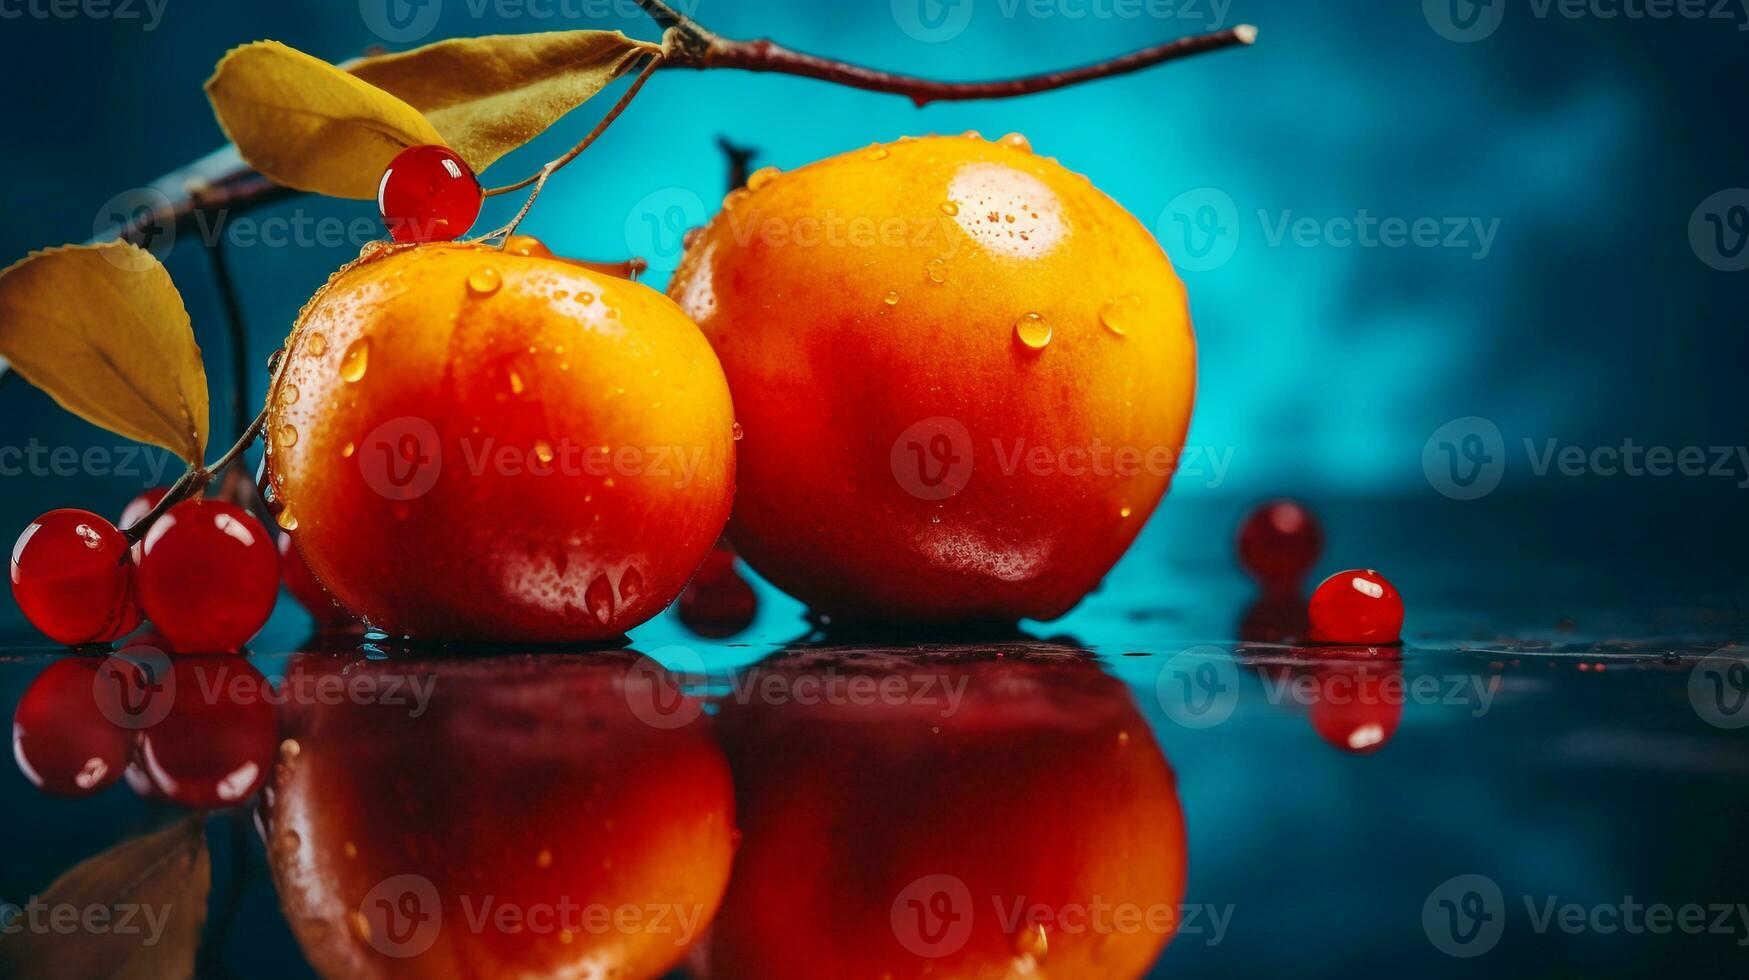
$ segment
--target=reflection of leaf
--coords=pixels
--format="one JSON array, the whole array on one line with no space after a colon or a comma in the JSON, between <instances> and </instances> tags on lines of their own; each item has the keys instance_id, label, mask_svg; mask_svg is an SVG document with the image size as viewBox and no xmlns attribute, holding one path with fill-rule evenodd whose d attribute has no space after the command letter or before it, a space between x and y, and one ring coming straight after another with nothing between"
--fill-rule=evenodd
<instances>
[{"instance_id":1,"label":"reflection of leaf","mask_svg":"<svg viewBox=\"0 0 1749 980\"><path fill-rule=\"evenodd\" d=\"M640 56L660 53L660 47L616 32L584 30L446 40L403 53L367 58L347 66L354 75L396 96L425 114L448 144L478 173L505 154L529 141L630 69Z\"/></svg>"},{"instance_id":2,"label":"reflection of leaf","mask_svg":"<svg viewBox=\"0 0 1749 980\"><path fill-rule=\"evenodd\" d=\"M208 394L204 370L185 307L167 271L152 254L124 241L88 246L66 246L34 253L0 273L0 353L19 373L80 417L128 438L165 447L194 463L201 462L208 434Z\"/></svg>"},{"instance_id":3,"label":"reflection of leaf","mask_svg":"<svg viewBox=\"0 0 1749 980\"><path fill-rule=\"evenodd\" d=\"M288 187L346 198L373 199L381 174L401 148L444 142L430 122L400 99L321 60L274 41L262 41L234 48L219 63L205 87L219 122L247 162L270 179Z\"/></svg>"},{"instance_id":4,"label":"reflection of leaf","mask_svg":"<svg viewBox=\"0 0 1749 980\"><path fill-rule=\"evenodd\" d=\"M17 932L0 936L0 976L163 978L192 976L210 888L210 861L205 842L202 817L196 816L155 834L128 840L75 866L38 895L40 928L32 928L28 917L16 923ZM53 928L55 909L76 909L79 921L71 929Z\"/></svg>"}]
</instances>

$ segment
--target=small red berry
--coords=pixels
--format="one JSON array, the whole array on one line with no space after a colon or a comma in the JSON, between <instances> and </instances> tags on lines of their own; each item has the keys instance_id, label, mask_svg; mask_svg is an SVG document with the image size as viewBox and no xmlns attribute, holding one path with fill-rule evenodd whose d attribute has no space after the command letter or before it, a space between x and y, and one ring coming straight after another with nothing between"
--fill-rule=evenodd
<instances>
[{"instance_id":1,"label":"small red berry","mask_svg":"<svg viewBox=\"0 0 1749 980\"><path fill-rule=\"evenodd\" d=\"M171 802L198 810L234 806L254 794L267 779L278 744L278 718L268 680L254 667L242 658L222 656L179 657L173 662L175 701L166 717L141 732L137 766L158 796Z\"/></svg>"},{"instance_id":2,"label":"small red berry","mask_svg":"<svg viewBox=\"0 0 1749 980\"><path fill-rule=\"evenodd\" d=\"M1400 642L1404 613L1403 601L1394 586L1375 570L1351 569L1332 575L1316 588L1308 604L1309 637L1313 642L1343 644L1392 644Z\"/></svg>"},{"instance_id":3,"label":"small red berry","mask_svg":"<svg viewBox=\"0 0 1749 980\"><path fill-rule=\"evenodd\" d=\"M142 621L135 591L135 574L126 537L105 519L85 510L58 509L40 516L23 531L12 552L10 570L13 595L21 611L35 627L56 642L71 645L109 642L129 632Z\"/></svg>"},{"instance_id":4,"label":"small red berry","mask_svg":"<svg viewBox=\"0 0 1749 980\"><path fill-rule=\"evenodd\" d=\"M1276 500L1261 504L1248 515L1241 528L1238 540L1238 550L1242 565L1271 591L1296 588L1314 565L1322 551L1324 542L1320 524L1305 507L1291 500Z\"/></svg>"},{"instance_id":5,"label":"small red berry","mask_svg":"<svg viewBox=\"0 0 1749 980\"><path fill-rule=\"evenodd\" d=\"M277 555L266 530L260 522L232 503L196 498L176 504L153 524L143 540L138 565L138 588L145 613L174 650L181 653L235 652L259 630L271 613L277 596L279 576Z\"/></svg>"},{"instance_id":6,"label":"small red berry","mask_svg":"<svg viewBox=\"0 0 1749 980\"><path fill-rule=\"evenodd\" d=\"M82 796L94 793L120 780L133 748L133 734L110 720L101 710L94 685L100 681L98 661L81 658L70 658L54 661L35 678L20 699L12 722L15 757L24 777L44 792L62 796Z\"/></svg>"},{"instance_id":7,"label":"small red berry","mask_svg":"<svg viewBox=\"0 0 1749 980\"><path fill-rule=\"evenodd\" d=\"M694 633L708 638L721 638L731 636L748 628L756 617L758 602L755 591L734 567L735 554L727 548L716 548L708 555L678 600L678 615L681 623Z\"/></svg>"},{"instance_id":8,"label":"small red berry","mask_svg":"<svg viewBox=\"0 0 1749 980\"><path fill-rule=\"evenodd\" d=\"M169 491L170 487L156 487L144 491L135 497L124 507L117 524L118 528L127 528L142 519L151 512Z\"/></svg>"},{"instance_id":9,"label":"small red berry","mask_svg":"<svg viewBox=\"0 0 1749 980\"><path fill-rule=\"evenodd\" d=\"M281 577L289 593L308 611L318 628L346 627L357 623L356 617L338 604L315 577L297 549L292 534L287 532L280 535L277 543Z\"/></svg>"},{"instance_id":10,"label":"small red berry","mask_svg":"<svg viewBox=\"0 0 1749 980\"><path fill-rule=\"evenodd\" d=\"M471 228L481 209L483 194L476 176L456 153L441 145L424 145L406 148L396 156L382 175L378 195L379 210L392 238L398 242L450 241L458 238Z\"/></svg>"}]
</instances>

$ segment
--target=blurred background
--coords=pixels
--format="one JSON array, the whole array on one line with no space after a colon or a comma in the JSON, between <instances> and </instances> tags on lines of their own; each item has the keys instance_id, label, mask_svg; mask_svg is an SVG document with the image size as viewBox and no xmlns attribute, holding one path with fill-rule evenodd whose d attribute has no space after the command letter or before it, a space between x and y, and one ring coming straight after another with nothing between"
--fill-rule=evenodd
<instances>
[{"instance_id":1,"label":"blurred background","mask_svg":"<svg viewBox=\"0 0 1749 980\"><path fill-rule=\"evenodd\" d=\"M681 232L716 209L726 182L718 136L758 149L755 164L788 168L901 133L1017 131L1104 190L1155 231L1188 283L1200 346L1200 398L1189 442L1201 461L1186 468L1123 575L1231 566L1222 532L1201 545L1199 505L1228 514L1273 493L1358 505L1405 551L1502 557L1527 564L1580 553L1655 562L1664 574L1733 583L1745 525L1738 517L1749 476L1743 322L1749 290L1749 151L1721 110L1740 78L1749 8L1703 3L1651 17L1641 4L1428 0L1316 5L1282 0L870 0L854 3L688 1L680 5L708 27L734 37L772 36L804 51L948 79L987 79L1081 64L1172 37L1254 22L1260 44L1027 99L914 107L905 99L787 77L727 72L661 74L600 143L553 182L525 228L565 254L605 259L644 255L658 287L679 258ZM9 139L0 261L89 235L127 214L143 186L224 143L200 86L228 47L270 37L331 60L455 36L597 27L658 36L630 0L407 0L230 5L138 0L131 4L8 5L0 37ZM216 228L237 279L250 332L250 399L260 398L266 360L313 289L379 231L371 203L297 197ZM48 451L115 444L16 378L0 392L0 527L17 527L53 505L114 512L137 490L175 476L166 453L121 467L57 466ZM208 357L216 445L228 428L231 356L207 257L186 232L167 257ZM492 169L490 184L529 174L585 133L613 91ZM1609 465L1625 445L1703 450L1704 475L1627 475ZM1586 462L1567 474L1547 457L1575 446ZM1422 585L1422 595L1479 577L1468 569ZM478 227L494 225L515 202L496 198ZM1386 557L1355 554L1339 564L1380 564Z\"/></svg>"}]
</instances>

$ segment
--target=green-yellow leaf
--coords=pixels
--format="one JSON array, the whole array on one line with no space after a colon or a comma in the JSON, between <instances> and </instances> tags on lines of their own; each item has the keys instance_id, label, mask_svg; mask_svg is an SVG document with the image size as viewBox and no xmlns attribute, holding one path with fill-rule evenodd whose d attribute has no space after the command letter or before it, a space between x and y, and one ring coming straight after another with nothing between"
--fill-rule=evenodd
<instances>
[{"instance_id":1,"label":"green-yellow leaf","mask_svg":"<svg viewBox=\"0 0 1749 980\"><path fill-rule=\"evenodd\" d=\"M409 146L445 142L431 122L401 99L319 59L271 40L233 48L219 63L205 87L220 124L246 162L272 180L288 187L346 198L374 198L381 174L399 151Z\"/></svg>"},{"instance_id":2,"label":"green-yellow leaf","mask_svg":"<svg viewBox=\"0 0 1749 980\"><path fill-rule=\"evenodd\" d=\"M162 446L197 464L203 459L208 433L208 393L203 364L183 302L167 271L151 253L131 244L118 241L86 246L68 246L36 252L0 272L0 354L23 376L78 416L127 438Z\"/></svg>"},{"instance_id":3,"label":"green-yellow leaf","mask_svg":"<svg viewBox=\"0 0 1749 980\"><path fill-rule=\"evenodd\" d=\"M446 40L403 53L366 58L347 66L355 76L394 95L425 114L443 138L478 174L505 154L539 136L548 127L632 68L641 56L660 54L661 46L628 37L617 31L582 30Z\"/></svg>"},{"instance_id":4,"label":"green-yellow leaf","mask_svg":"<svg viewBox=\"0 0 1749 980\"><path fill-rule=\"evenodd\" d=\"M155 834L128 840L75 866L35 897L37 919L13 922L16 931L0 936L0 976L150 978L192 977L210 892L210 863L201 818L196 815ZM68 931L66 917L77 913L77 924Z\"/></svg>"}]
</instances>

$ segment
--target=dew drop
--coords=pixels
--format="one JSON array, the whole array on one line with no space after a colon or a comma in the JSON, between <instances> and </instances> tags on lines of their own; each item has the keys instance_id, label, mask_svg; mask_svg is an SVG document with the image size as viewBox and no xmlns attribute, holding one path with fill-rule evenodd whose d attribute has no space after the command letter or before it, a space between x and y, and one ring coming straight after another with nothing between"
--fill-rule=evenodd
<instances>
[{"instance_id":1,"label":"dew drop","mask_svg":"<svg viewBox=\"0 0 1749 980\"><path fill-rule=\"evenodd\" d=\"M886 147L878 145L870 148L866 155L867 159L876 161L885 159L889 156L889 152Z\"/></svg>"},{"instance_id":2,"label":"dew drop","mask_svg":"<svg viewBox=\"0 0 1749 980\"><path fill-rule=\"evenodd\" d=\"M939 209L946 215L951 217L959 215L959 207L957 203L953 201L947 201L939 204Z\"/></svg>"},{"instance_id":3,"label":"dew drop","mask_svg":"<svg viewBox=\"0 0 1749 980\"><path fill-rule=\"evenodd\" d=\"M611 620L613 611L613 602L612 587L605 575L597 575L587 588L585 594L585 605L599 624L606 625Z\"/></svg>"},{"instance_id":4,"label":"dew drop","mask_svg":"<svg viewBox=\"0 0 1749 980\"><path fill-rule=\"evenodd\" d=\"M299 399L301 393L295 384L287 384L282 388L280 398L282 404L287 406L295 404Z\"/></svg>"},{"instance_id":5,"label":"dew drop","mask_svg":"<svg viewBox=\"0 0 1749 980\"><path fill-rule=\"evenodd\" d=\"M537 459L543 464L550 464L554 457L554 451L551 445L544 440L537 440L534 445L534 452Z\"/></svg>"},{"instance_id":6,"label":"dew drop","mask_svg":"<svg viewBox=\"0 0 1749 980\"><path fill-rule=\"evenodd\" d=\"M1129 518L1132 514L1132 509L1130 506L1126 505L1120 508L1120 518Z\"/></svg>"},{"instance_id":7,"label":"dew drop","mask_svg":"<svg viewBox=\"0 0 1749 980\"><path fill-rule=\"evenodd\" d=\"M500 287L502 282L500 273L493 266L482 266L471 271L466 279L469 290L480 295L489 295L496 292Z\"/></svg>"},{"instance_id":8,"label":"dew drop","mask_svg":"<svg viewBox=\"0 0 1749 980\"><path fill-rule=\"evenodd\" d=\"M327 348L327 341L325 335L319 332L315 332L309 337L306 347L308 353L313 356L320 356L324 354Z\"/></svg>"},{"instance_id":9,"label":"dew drop","mask_svg":"<svg viewBox=\"0 0 1749 980\"><path fill-rule=\"evenodd\" d=\"M351 458L354 454L356 450L355 443L348 441L341 451L342 458Z\"/></svg>"},{"instance_id":10,"label":"dew drop","mask_svg":"<svg viewBox=\"0 0 1749 980\"><path fill-rule=\"evenodd\" d=\"M733 441L740 441L744 436L744 430L742 425L737 421L733 421L731 427L731 433Z\"/></svg>"},{"instance_id":11,"label":"dew drop","mask_svg":"<svg viewBox=\"0 0 1749 980\"><path fill-rule=\"evenodd\" d=\"M1010 132L1001 137L997 142L1001 145L1030 153L1032 149L1030 142L1024 135L1018 132Z\"/></svg>"},{"instance_id":12,"label":"dew drop","mask_svg":"<svg viewBox=\"0 0 1749 980\"><path fill-rule=\"evenodd\" d=\"M298 526L298 521L290 506L286 505L279 513L275 519L281 528L287 531L295 531Z\"/></svg>"},{"instance_id":13,"label":"dew drop","mask_svg":"<svg viewBox=\"0 0 1749 980\"><path fill-rule=\"evenodd\" d=\"M524 391L525 385L519 373L514 370L510 370L508 374L511 390L513 394L520 394Z\"/></svg>"},{"instance_id":14,"label":"dew drop","mask_svg":"<svg viewBox=\"0 0 1749 980\"><path fill-rule=\"evenodd\" d=\"M583 305L589 305L593 303L595 299L594 294L586 291L578 293L577 300Z\"/></svg>"},{"instance_id":15,"label":"dew drop","mask_svg":"<svg viewBox=\"0 0 1749 980\"><path fill-rule=\"evenodd\" d=\"M930 261L926 267L926 271L931 282L938 284L944 283L947 276L947 270L945 261L939 257Z\"/></svg>"},{"instance_id":16,"label":"dew drop","mask_svg":"<svg viewBox=\"0 0 1749 980\"><path fill-rule=\"evenodd\" d=\"M1015 937L1015 950L1018 954L1029 957L1036 961L1042 961L1048 953L1048 938L1045 926L1041 923L1036 923L1022 929Z\"/></svg>"},{"instance_id":17,"label":"dew drop","mask_svg":"<svg viewBox=\"0 0 1749 980\"><path fill-rule=\"evenodd\" d=\"M749 190L756 191L767 185L775 178L781 174L779 168L772 166L760 168L749 175L746 181L746 185Z\"/></svg>"},{"instance_id":18,"label":"dew drop","mask_svg":"<svg viewBox=\"0 0 1749 980\"><path fill-rule=\"evenodd\" d=\"M888 306L896 306L899 301L899 294L895 289L887 293L883 298L883 303Z\"/></svg>"},{"instance_id":19,"label":"dew drop","mask_svg":"<svg viewBox=\"0 0 1749 980\"><path fill-rule=\"evenodd\" d=\"M643 587L641 575L635 567L626 570L621 579L619 589L622 602L630 603L636 600L641 594Z\"/></svg>"},{"instance_id":20,"label":"dew drop","mask_svg":"<svg viewBox=\"0 0 1749 980\"><path fill-rule=\"evenodd\" d=\"M360 338L350 344L344 352L340 369L341 378L349 383L356 383L367 373L370 348L370 342L368 338Z\"/></svg>"},{"instance_id":21,"label":"dew drop","mask_svg":"<svg viewBox=\"0 0 1749 980\"><path fill-rule=\"evenodd\" d=\"M1141 300L1138 296L1130 295L1108 301L1103 305L1099 313L1099 318L1102 325L1113 334L1121 337L1126 336L1141 314Z\"/></svg>"},{"instance_id":22,"label":"dew drop","mask_svg":"<svg viewBox=\"0 0 1749 980\"><path fill-rule=\"evenodd\" d=\"M1027 347L1034 350L1041 350L1048 345L1052 337L1052 327L1039 313L1029 312L1016 321L1015 328L1018 339Z\"/></svg>"},{"instance_id":23,"label":"dew drop","mask_svg":"<svg viewBox=\"0 0 1749 980\"><path fill-rule=\"evenodd\" d=\"M982 139L981 132L975 129L968 129L960 134L962 138L975 139Z\"/></svg>"},{"instance_id":24,"label":"dew drop","mask_svg":"<svg viewBox=\"0 0 1749 980\"><path fill-rule=\"evenodd\" d=\"M275 442L282 447L291 447L298 442L299 434L294 425L287 423L276 428L274 435Z\"/></svg>"}]
</instances>

